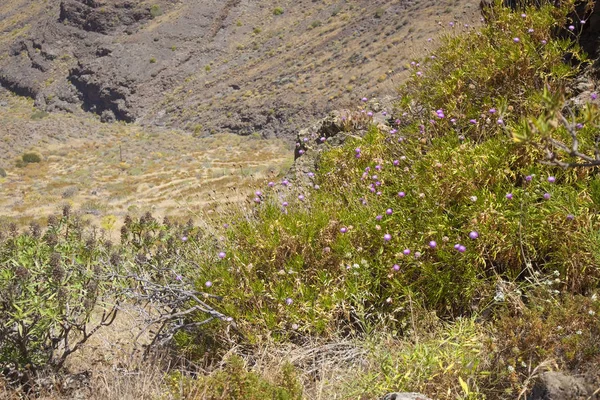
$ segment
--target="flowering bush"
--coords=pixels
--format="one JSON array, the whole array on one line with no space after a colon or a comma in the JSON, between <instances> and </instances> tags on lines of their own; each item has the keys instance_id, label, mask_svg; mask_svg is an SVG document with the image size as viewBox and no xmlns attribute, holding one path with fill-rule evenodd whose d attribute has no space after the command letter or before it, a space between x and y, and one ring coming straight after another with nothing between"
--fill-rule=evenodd
<instances>
[{"instance_id":1,"label":"flowering bush","mask_svg":"<svg viewBox=\"0 0 600 400\"><path fill-rule=\"evenodd\" d=\"M120 299L110 293L120 283L113 279L115 267L110 261L110 243L100 241L93 233L85 233L80 219L71 216L68 206L61 218L51 217L49 227L43 235L40 226L33 223L28 232L19 233L14 226L10 228L8 235L1 241L0 249L0 367L8 371L10 376L28 384L38 371L46 369L60 370L68 356L79 349L100 327L110 325L116 316Z\"/></svg>"}]
</instances>

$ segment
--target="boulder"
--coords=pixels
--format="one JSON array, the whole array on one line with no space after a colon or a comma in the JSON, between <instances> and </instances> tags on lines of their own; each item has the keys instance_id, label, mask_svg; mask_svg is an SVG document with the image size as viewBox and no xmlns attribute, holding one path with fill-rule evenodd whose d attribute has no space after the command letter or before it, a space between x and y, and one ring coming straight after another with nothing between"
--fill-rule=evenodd
<instances>
[{"instance_id":1,"label":"boulder","mask_svg":"<svg viewBox=\"0 0 600 400\"><path fill-rule=\"evenodd\" d=\"M549 371L541 374L533 388L528 400L596 400L600 399L600 394L593 385L588 382L584 377L575 376L556 371Z\"/></svg>"}]
</instances>

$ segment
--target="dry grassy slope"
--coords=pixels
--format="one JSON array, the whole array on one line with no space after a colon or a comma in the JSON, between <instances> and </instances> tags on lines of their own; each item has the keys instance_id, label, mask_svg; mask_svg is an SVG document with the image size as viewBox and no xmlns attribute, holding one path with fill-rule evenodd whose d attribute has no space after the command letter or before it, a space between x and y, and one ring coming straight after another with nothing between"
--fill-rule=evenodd
<instances>
[{"instance_id":1,"label":"dry grassy slope","mask_svg":"<svg viewBox=\"0 0 600 400\"><path fill-rule=\"evenodd\" d=\"M120 218L127 213L138 214L150 210L156 215L188 216L212 211L219 205L241 202L268 178L273 178L285 172L291 164L293 155L286 144L278 140L265 140L254 136L246 137L230 134L220 134L198 140L182 130L149 128L125 124L102 124L95 119L55 113L38 120L31 120L32 101L4 93L0 94L0 100L9 103L0 108L0 124L3 139L0 143L0 165L4 165L8 173L6 178L0 177L0 216L23 222L38 220L58 211L61 205L69 204L99 225L106 225L106 217L112 215ZM38 164L31 164L23 168L15 168L15 157L10 157L10 153L21 153L27 150L35 150L41 153L44 160Z\"/></svg>"},{"instance_id":2,"label":"dry grassy slope","mask_svg":"<svg viewBox=\"0 0 600 400\"><path fill-rule=\"evenodd\" d=\"M162 102L150 107L141 120L146 123L160 122L189 129L202 127L204 131L218 131L224 129L240 133L260 132L265 135L287 136L306 124L307 119L344 106L362 96L390 94L406 75L406 69L411 59L422 56L433 47L441 25L446 26L448 21L456 20L473 25L479 21L478 3L461 0L439 1L358 0L340 1L279 1L243 2L224 13L221 26L211 41L200 45L220 49L214 58L194 68L188 76L166 95ZM183 2L173 13L193 14L194 2ZM165 15L166 22L156 21L163 28L177 20ZM277 5L285 12L276 16L273 11Z\"/></svg>"}]
</instances>

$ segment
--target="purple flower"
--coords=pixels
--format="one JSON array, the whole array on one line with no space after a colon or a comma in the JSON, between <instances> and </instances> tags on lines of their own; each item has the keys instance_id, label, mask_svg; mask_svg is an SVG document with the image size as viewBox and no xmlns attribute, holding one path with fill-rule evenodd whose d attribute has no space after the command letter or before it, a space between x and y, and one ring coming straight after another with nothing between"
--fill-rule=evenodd
<instances>
[{"instance_id":1,"label":"purple flower","mask_svg":"<svg viewBox=\"0 0 600 400\"><path fill-rule=\"evenodd\" d=\"M574 218L575 218L573 214L568 214L566 217L567 220L570 221L574 220Z\"/></svg>"},{"instance_id":2,"label":"purple flower","mask_svg":"<svg viewBox=\"0 0 600 400\"><path fill-rule=\"evenodd\" d=\"M184 243L185 242L188 240L188 237L186 236L182 236L181 239Z\"/></svg>"},{"instance_id":3,"label":"purple flower","mask_svg":"<svg viewBox=\"0 0 600 400\"><path fill-rule=\"evenodd\" d=\"M410 249L404 249L403 252L404 255L409 255L411 253Z\"/></svg>"},{"instance_id":4,"label":"purple flower","mask_svg":"<svg viewBox=\"0 0 600 400\"><path fill-rule=\"evenodd\" d=\"M500 117L497 121L498 126L499 125L503 125L504 123L503 119L501 118Z\"/></svg>"},{"instance_id":5,"label":"purple flower","mask_svg":"<svg viewBox=\"0 0 600 400\"><path fill-rule=\"evenodd\" d=\"M393 238L392 237L391 235L386 233L383 238L384 238L385 241L389 241Z\"/></svg>"},{"instance_id":6,"label":"purple flower","mask_svg":"<svg viewBox=\"0 0 600 400\"><path fill-rule=\"evenodd\" d=\"M399 192L398 195L400 198L404 198L405 196L405 192Z\"/></svg>"},{"instance_id":7,"label":"purple flower","mask_svg":"<svg viewBox=\"0 0 600 400\"><path fill-rule=\"evenodd\" d=\"M449 22L449 26L452 27L454 27L454 22L450 21L452 22Z\"/></svg>"},{"instance_id":8,"label":"purple flower","mask_svg":"<svg viewBox=\"0 0 600 400\"><path fill-rule=\"evenodd\" d=\"M513 38L513 42L518 43L520 42L520 39L518 37L514 37L516 38Z\"/></svg>"},{"instance_id":9,"label":"purple flower","mask_svg":"<svg viewBox=\"0 0 600 400\"><path fill-rule=\"evenodd\" d=\"M382 167L381 168L381 164L380 166L379 164L375 166L375 169L379 171L380 171Z\"/></svg>"},{"instance_id":10,"label":"purple flower","mask_svg":"<svg viewBox=\"0 0 600 400\"><path fill-rule=\"evenodd\" d=\"M522 18L526 18L528 16L524 13L522 13L521 16Z\"/></svg>"},{"instance_id":11,"label":"purple flower","mask_svg":"<svg viewBox=\"0 0 600 400\"><path fill-rule=\"evenodd\" d=\"M210 281L207 281L205 284L206 287L208 288L212 286L214 284Z\"/></svg>"},{"instance_id":12,"label":"purple flower","mask_svg":"<svg viewBox=\"0 0 600 400\"><path fill-rule=\"evenodd\" d=\"M284 179L281 184L284 186L288 186L289 185L289 181L286 179Z\"/></svg>"},{"instance_id":13,"label":"purple flower","mask_svg":"<svg viewBox=\"0 0 600 400\"><path fill-rule=\"evenodd\" d=\"M226 257L226 253L224 252L220 252L218 255L218 256L220 259L224 259Z\"/></svg>"},{"instance_id":14,"label":"purple flower","mask_svg":"<svg viewBox=\"0 0 600 400\"><path fill-rule=\"evenodd\" d=\"M576 129L580 130L581 129L585 126L581 123L577 123L576 125Z\"/></svg>"},{"instance_id":15,"label":"purple flower","mask_svg":"<svg viewBox=\"0 0 600 400\"><path fill-rule=\"evenodd\" d=\"M460 245L457 250L462 253L464 253L466 251L466 247L464 245Z\"/></svg>"},{"instance_id":16,"label":"purple flower","mask_svg":"<svg viewBox=\"0 0 600 400\"><path fill-rule=\"evenodd\" d=\"M511 193L507 193L505 197L507 198L505 199L512 200L513 198L513 194Z\"/></svg>"},{"instance_id":17,"label":"purple flower","mask_svg":"<svg viewBox=\"0 0 600 400\"><path fill-rule=\"evenodd\" d=\"M388 215L392 215L393 211L391 208L389 208L386 210L386 214Z\"/></svg>"},{"instance_id":18,"label":"purple flower","mask_svg":"<svg viewBox=\"0 0 600 400\"><path fill-rule=\"evenodd\" d=\"M400 270L400 266L396 264L393 266L393 270L395 271L399 271Z\"/></svg>"},{"instance_id":19,"label":"purple flower","mask_svg":"<svg viewBox=\"0 0 600 400\"><path fill-rule=\"evenodd\" d=\"M346 227L342 227L340 230L341 233L343 234L347 232L347 228Z\"/></svg>"},{"instance_id":20,"label":"purple flower","mask_svg":"<svg viewBox=\"0 0 600 400\"><path fill-rule=\"evenodd\" d=\"M282 205L283 207L287 207L288 206L288 202L283 202Z\"/></svg>"},{"instance_id":21,"label":"purple flower","mask_svg":"<svg viewBox=\"0 0 600 400\"><path fill-rule=\"evenodd\" d=\"M355 153L359 154L360 152L361 154L361 149L360 148L356 148L355 151Z\"/></svg>"},{"instance_id":22,"label":"purple flower","mask_svg":"<svg viewBox=\"0 0 600 400\"><path fill-rule=\"evenodd\" d=\"M477 124L477 120L475 119L471 119L469 122L472 124Z\"/></svg>"},{"instance_id":23,"label":"purple flower","mask_svg":"<svg viewBox=\"0 0 600 400\"><path fill-rule=\"evenodd\" d=\"M546 193L548 192L544 193L543 197L545 200L549 200L551 197L550 193Z\"/></svg>"},{"instance_id":24,"label":"purple flower","mask_svg":"<svg viewBox=\"0 0 600 400\"><path fill-rule=\"evenodd\" d=\"M470 239L474 240L478 238L479 236L478 232L474 231L471 231L469 234Z\"/></svg>"},{"instance_id":25,"label":"purple flower","mask_svg":"<svg viewBox=\"0 0 600 400\"><path fill-rule=\"evenodd\" d=\"M372 117L373 117L373 112L369 111L367 114L367 116Z\"/></svg>"},{"instance_id":26,"label":"purple flower","mask_svg":"<svg viewBox=\"0 0 600 400\"><path fill-rule=\"evenodd\" d=\"M529 28L528 31L528 33L533 33L534 31L534 29L533 28Z\"/></svg>"},{"instance_id":27,"label":"purple flower","mask_svg":"<svg viewBox=\"0 0 600 400\"><path fill-rule=\"evenodd\" d=\"M178 281L182 281L183 278L182 275L178 275L174 278Z\"/></svg>"},{"instance_id":28,"label":"purple flower","mask_svg":"<svg viewBox=\"0 0 600 400\"><path fill-rule=\"evenodd\" d=\"M321 137L320 140L321 142L325 142L326 141L326 137Z\"/></svg>"},{"instance_id":29,"label":"purple flower","mask_svg":"<svg viewBox=\"0 0 600 400\"><path fill-rule=\"evenodd\" d=\"M400 162L399 160L394 160L393 163L394 166L398 166Z\"/></svg>"},{"instance_id":30,"label":"purple flower","mask_svg":"<svg viewBox=\"0 0 600 400\"><path fill-rule=\"evenodd\" d=\"M525 179L527 182L531 182L533 178L533 176L531 175L527 175L525 178Z\"/></svg>"},{"instance_id":31,"label":"purple flower","mask_svg":"<svg viewBox=\"0 0 600 400\"><path fill-rule=\"evenodd\" d=\"M270 187L274 187L275 183L273 182L269 182L268 185Z\"/></svg>"},{"instance_id":32,"label":"purple flower","mask_svg":"<svg viewBox=\"0 0 600 400\"><path fill-rule=\"evenodd\" d=\"M259 197L255 197L254 200L254 202L258 204L259 203L261 203L261 199Z\"/></svg>"},{"instance_id":33,"label":"purple flower","mask_svg":"<svg viewBox=\"0 0 600 400\"><path fill-rule=\"evenodd\" d=\"M548 182L550 183L554 183L556 180L557 179L553 176L549 176L547 179Z\"/></svg>"},{"instance_id":34,"label":"purple flower","mask_svg":"<svg viewBox=\"0 0 600 400\"><path fill-rule=\"evenodd\" d=\"M459 244L455 244L454 247L454 249L458 250L461 245Z\"/></svg>"},{"instance_id":35,"label":"purple flower","mask_svg":"<svg viewBox=\"0 0 600 400\"><path fill-rule=\"evenodd\" d=\"M361 100L363 101L361 102L366 102L369 100L365 97L364 96Z\"/></svg>"},{"instance_id":36,"label":"purple flower","mask_svg":"<svg viewBox=\"0 0 600 400\"><path fill-rule=\"evenodd\" d=\"M304 154L304 150L300 149L298 153L300 154L298 155L303 155Z\"/></svg>"},{"instance_id":37,"label":"purple flower","mask_svg":"<svg viewBox=\"0 0 600 400\"><path fill-rule=\"evenodd\" d=\"M383 216L382 218L382 215L378 215L374 218L378 221L382 220Z\"/></svg>"},{"instance_id":38,"label":"purple flower","mask_svg":"<svg viewBox=\"0 0 600 400\"><path fill-rule=\"evenodd\" d=\"M547 43L547 42L544 38L542 41L541 39L541 44L544 45L548 44Z\"/></svg>"},{"instance_id":39,"label":"purple flower","mask_svg":"<svg viewBox=\"0 0 600 400\"><path fill-rule=\"evenodd\" d=\"M572 25L571 25L567 28L571 31L574 31L575 27Z\"/></svg>"},{"instance_id":40,"label":"purple flower","mask_svg":"<svg viewBox=\"0 0 600 400\"><path fill-rule=\"evenodd\" d=\"M432 241L429 242L429 247L432 248L432 249L437 247L437 243L436 242L432 240Z\"/></svg>"},{"instance_id":41,"label":"purple flower","mask_svg":"<svg viewBox=\"0 0 600 400\"><path fill-rule=\"evenodd\" d=\"M259 190L258 189L255 193L256 196L260 197L262 196L262 192Z\"/></svg>"},{"instance_id":42,"label":"purple flower","mask_svg":"<svg viewBox=\"0 0 600 400\"><path fill-rule=\"evenodd\" d=\"M288 306L293 304L293 299L289 298L288 297L285 301L285 302Z\"/></svg>"},{"instance_id":43,"label":"purple flower","mask_svg":"<svg viewBox=\"0 0 600 400\"><path fill-rule=\"evenodd\" d=\"M593 101L597 99L598 97L597 92L596 94L595 92L590 95L590 96Z\"/></svg>"},{"instance_id":44,"label":"purple flower","mask_svg":"<svg viewBox=\"0 0 600 400\"><path fill-rule=\"evenodd\" d=\"M298 196L298 198L301 202L302 201L305 199L305 196L301 194Z\"/></svg>"},{"instance_id":45,"label":"purple flower","mask_svg":"<svg viewBox=\"0 0 600 400\"><path fill-rule=\"evenodd\" d=\"M494 114L496 113L496 109L495 108L491 108L489 111L490 114Z\"/></svg>"}]
</instances>

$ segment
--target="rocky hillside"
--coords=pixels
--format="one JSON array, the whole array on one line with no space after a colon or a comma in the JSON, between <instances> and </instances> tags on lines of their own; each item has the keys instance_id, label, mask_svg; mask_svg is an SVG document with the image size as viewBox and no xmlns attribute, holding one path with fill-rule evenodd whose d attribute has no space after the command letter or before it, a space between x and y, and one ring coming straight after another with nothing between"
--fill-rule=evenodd
<instances>
[{"instance_id":1,"label":"rocky hillside","mask_svg":"<svg viewBox=\"0 0 600 400\"><path fill-rule=\"evenodd\" d=\"M248 134L256 132L266 137L291 137L309 121L364 95L384 95L391 92L404 77L410 61L435 46L441 25L448 26L449 21L460 20L454 29L468 29L480 19L478 2L466 0L426 1L392 0L295 1L287 0L68 0L45 2L30 0L8 0L0 4L0 84L18 94L34 98L36 107L44 111L93 112L104 121L136 121L142 124L182 128L200 135L218 132Z\"/></svg>"}]
</instances>

